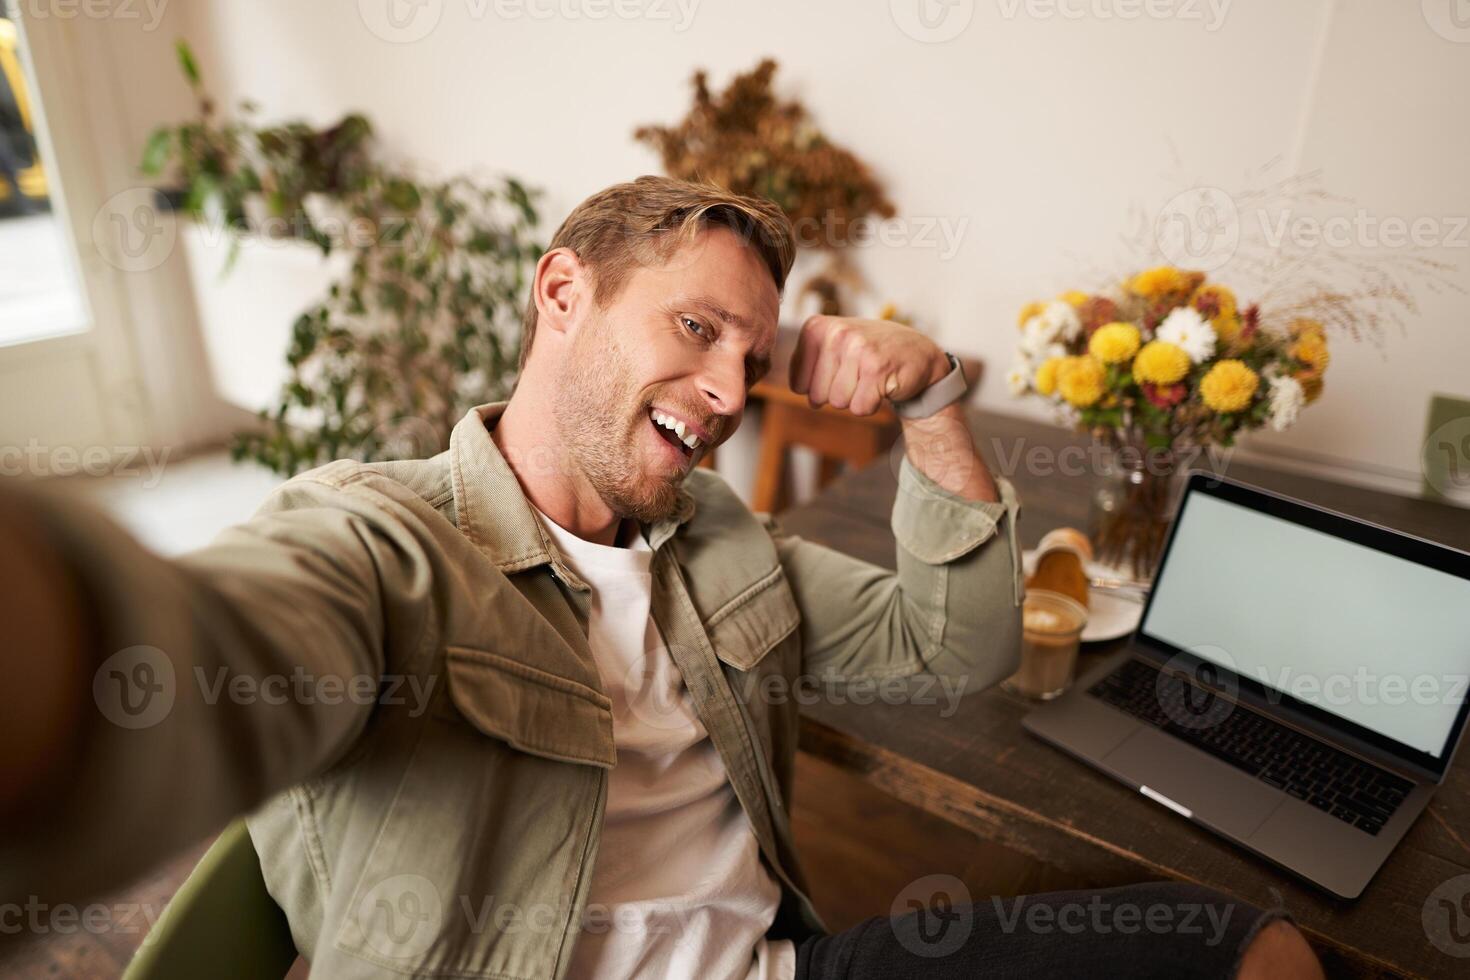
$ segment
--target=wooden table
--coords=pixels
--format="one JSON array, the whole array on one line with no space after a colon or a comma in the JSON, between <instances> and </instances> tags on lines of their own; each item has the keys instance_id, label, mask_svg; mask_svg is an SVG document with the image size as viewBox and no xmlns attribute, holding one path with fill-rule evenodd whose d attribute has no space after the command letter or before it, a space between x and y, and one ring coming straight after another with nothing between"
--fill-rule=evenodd
<instances>
[{"instance_id":1,"label":"wooden table","mask_svg":"<svg viewBox=\"0 0 1470 980\"><path fill-rule=\"evenodd\" d=\"M1031 704L995 688L963 698L948 719L941 705L821 704L804 709L801 748L913 804L1062 871L1091 887L1167 878L1201 883L1261 906L1284 905L1313 943L1331 976L1470 976L1470 959L1454 959L1429 944L1421 920L1425 900L1442 881L1470 872L1470 758L1462 755L1430 805L1358 901L1341 901L1175 815L1026 733L1020 725ZM1060 524L1086 528L1092 475L1077 450L1087 445L1085 437L1052 426L976 411L971 426L992 471L1012 479L1022 503L1019 531L1023 546L1032 548L1043 533ZM895 468L887 457L837 481L813 501L780 515L785 529L891 569L895 563L888 519L896 491ZM1232 461L1222 469L1227 475L1470 551L1470 512L1447 505L1372 491ZM1081 671L1121 649L1124 641L1085 646ZM1047 465L1065 458L1066 473ZM1070 446L1071 458L1056 456Z\"/></svg>"}]
</instances>

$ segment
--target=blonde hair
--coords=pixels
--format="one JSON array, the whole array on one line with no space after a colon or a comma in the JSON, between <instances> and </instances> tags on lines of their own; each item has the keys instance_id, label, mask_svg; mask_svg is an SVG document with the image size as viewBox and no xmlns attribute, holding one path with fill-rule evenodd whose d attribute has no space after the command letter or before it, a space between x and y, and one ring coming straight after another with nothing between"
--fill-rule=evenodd
<instances>
[{"instance_id":1,"label":"blonde hair","mask_svg":"<svg viewBox=\"0 0 1470 980\"><path fill-rule=\"evenodd\" d=\"M603 307L621 291L633 266L652 259L665 260L680 246L708 227L724 227L738 234L766 265L779 292L783 289L795 255L794 233L789 219L777 205L765 199L741 196L714 185L656 176L642 176L631 182L619 183L589 197L572 210L552 238L549 248L567 247L591 270L594 281L594 302ZM530 297L524 314L519 366L524 369L534 339L538 314L534 296Z\"/></svg>"}]
</instances>

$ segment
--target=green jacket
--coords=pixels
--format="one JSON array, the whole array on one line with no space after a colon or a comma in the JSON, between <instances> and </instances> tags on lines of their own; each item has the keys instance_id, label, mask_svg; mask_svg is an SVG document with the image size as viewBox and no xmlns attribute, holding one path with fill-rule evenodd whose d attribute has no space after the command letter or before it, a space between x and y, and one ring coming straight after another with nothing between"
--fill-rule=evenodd
<instances>
[{"instance_id":1,"label":"green jacket","mask_svg":"<svg viewBox=\"0 0 1470 980\"><path fill-rule=\"evenodd\" d=\"M171 561L148 555L106 520L71 512L54 523L97 611L103 645L93 690L98 708L71 797L53 825L20 856L5 850L7 889L85 885L89 873L132 874L244 811L267 880L316 976L564 977L588 892L615 751L612 715L586 642L587 590L546 537L489 431L504 405L474 408L454 429L449 449L430 459L369 464L340 460L284 482L249 523L225 531L209 547ZM800 702L861 682L933 690L934 674L974 692L1008 676L1018 659L1022 589L1013 487L1001 479L1002 503L966 502L945 493L904 459L891 523L898 541L896 574L783 533L769 518L752 514L716 474L698 469L687 478L675 516L644 529L654 553L652 613L784 897L771 936L797 938L821 928L797 863L789 817ZM62 854L75 880L57 876Z\"/></svg>"}]
</instances>

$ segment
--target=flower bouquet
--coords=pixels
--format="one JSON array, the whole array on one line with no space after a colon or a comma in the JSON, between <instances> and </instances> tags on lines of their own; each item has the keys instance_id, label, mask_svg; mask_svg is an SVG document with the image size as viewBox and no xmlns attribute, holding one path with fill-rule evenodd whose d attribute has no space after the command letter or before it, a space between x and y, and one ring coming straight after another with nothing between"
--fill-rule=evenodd
<instances>
[{"instance_id":1,"label":"flower bouquet","mask_svg":"<svg viewBox=\"0 0 1470 980\"><path fill-rule=\"evenodd\" d=\"M1037 395L1056 403L1070 420L1110 451L1118 480L1110 495L1100 492L1095 502L1093 542L1098 559L1144 580L1150 579L1166 535L1180 458L1215 445L1231 446L1238 432L1268 426L1280 432L1293 423L1301 407L1320 397L1329 357L1324 327L1316 320L1298 316L1276 330L1264 329L1258 305L1240 308L1232 291L1199 273L1162 265L1136 274L1105 295L1068 291L1055 300L1029 303L1020 314L1021 341L1007 380L1014 396Z\"/></svg>"}]
</instances>

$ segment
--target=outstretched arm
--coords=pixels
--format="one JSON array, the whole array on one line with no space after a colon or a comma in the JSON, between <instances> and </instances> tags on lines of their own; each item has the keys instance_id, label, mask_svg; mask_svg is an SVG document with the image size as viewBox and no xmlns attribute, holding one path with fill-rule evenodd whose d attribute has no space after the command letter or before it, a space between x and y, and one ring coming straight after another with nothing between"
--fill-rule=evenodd
<instances>
[{"instance_id":1,"label":"outstretched arm","mask_svg":"<svg viewBox=\"0 0 1470 980\"><path fill-rule=\"evenodd\" d=\"M152 554L99 512L76 503L43 498L36 491L0 492L0 517L23 543L0 553L0 613L6 623L26 622L20 641L0 646L0 672L13 680L4 691L6 726L24 728L23 738L0 741L5 806L0 814L0 900L19 894L73 896L125 880L279 791L327 767L354 743L367 723L386 664L420 648L432 609L430 558L412 523L386 498L351 485L351 470L338 468L326 477L307 475L282 485L252 521L224 532L208 547L172 561ZM12 708L21 708L25 721L13 722Z\"/></svg>"}]
</instances>

